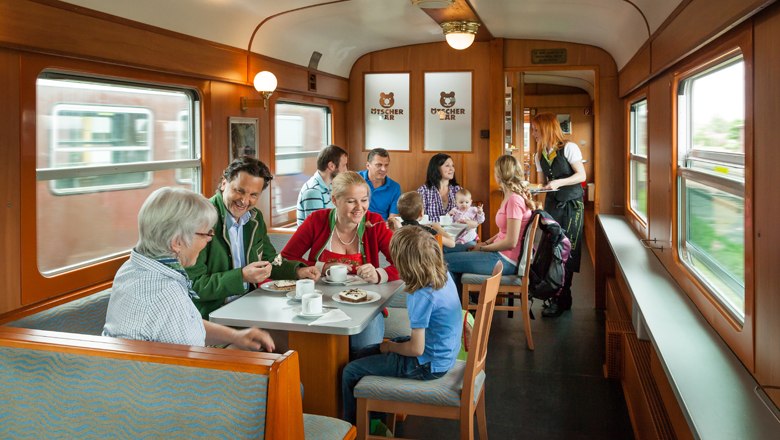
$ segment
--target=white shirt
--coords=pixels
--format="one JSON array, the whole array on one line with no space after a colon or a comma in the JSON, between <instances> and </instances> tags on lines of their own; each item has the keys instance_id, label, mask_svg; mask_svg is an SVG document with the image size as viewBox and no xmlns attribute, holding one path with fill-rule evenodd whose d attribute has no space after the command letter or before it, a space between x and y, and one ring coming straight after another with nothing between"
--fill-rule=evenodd
<instances>
[{"instance_id":1,"label":"white shirt","mask_svg":"<svg viewBox=\"0 0 780 440\"><path fill-rule=\"evenodd\" d=\"M230 246L233 265L233 268L243 268L246 264L243 235L243 228L246 224L251 216L251 212L247 212L236 221L231 214L226 215L226 225L228 229L228 234L230 242ZM226 303L238 298L241 295L235 295L230 297L226 298ZM248 283L244 282L244 290L248 289Z\"/></svg>"},{"instance_id":2,"label":"white shirt","mask_svg":"<svg viewBox=\"0 0 780 440\"><path fill-rule=\"evenodd\" d=\"M115 277L109 301L103 336L197 346L205 346L206 333L202 318L189 296L189 283L185 275L153 259L147 257L133 250L128 260L120 268Z\"/></svg>"}]
</instances>

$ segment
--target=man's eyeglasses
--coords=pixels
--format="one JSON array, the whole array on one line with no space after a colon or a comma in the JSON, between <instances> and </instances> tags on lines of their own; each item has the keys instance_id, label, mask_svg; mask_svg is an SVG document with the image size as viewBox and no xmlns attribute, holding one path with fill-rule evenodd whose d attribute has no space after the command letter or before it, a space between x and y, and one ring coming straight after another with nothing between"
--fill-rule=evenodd
<instances>
[{"instance_id":1,"label":"man's eyeglasses","mask_svg":"<svg viewBox=\"0 0 780 440\"><path fill-rule=\"evenodd\" d=\"M207 237L214 237L215 235L215 233L213 229L205 233L199 232L195 232L196 235Z\"/></svg>"}]
</instances>

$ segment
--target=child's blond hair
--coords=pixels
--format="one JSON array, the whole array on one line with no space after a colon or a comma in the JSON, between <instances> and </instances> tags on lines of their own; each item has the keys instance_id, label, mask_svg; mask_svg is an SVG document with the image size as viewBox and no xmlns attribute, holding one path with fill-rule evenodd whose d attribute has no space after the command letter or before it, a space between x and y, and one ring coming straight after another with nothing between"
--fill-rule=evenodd
<instances>
[{"instance_id":1,"label":"child's blond hair","mask_svg":"<svg viewBox=\"0 0 780 440\"><path fill-rule=\"evenodd\" d=\"M415 191L411 191L403 194L399 197L397 204L399 215L405 222L417 221L422 214L423 210L423 204L422 197Z\"/></svg>"},{"instance_id":2,"label":"child's blond hair","mask_svg":"<svg viewBox=\"0 0 780 440\"><path fill-rule=\"evenodd\" d=\"M400 277L405 283L405 291L412 293L424 287L431 286L435 291L445 287L448 278L446 266L443 259L443 252L434 236L419 226L405 226L394 233L390 243L390 252L393 263L397 269Z\"/></svg>"}]
</instances>

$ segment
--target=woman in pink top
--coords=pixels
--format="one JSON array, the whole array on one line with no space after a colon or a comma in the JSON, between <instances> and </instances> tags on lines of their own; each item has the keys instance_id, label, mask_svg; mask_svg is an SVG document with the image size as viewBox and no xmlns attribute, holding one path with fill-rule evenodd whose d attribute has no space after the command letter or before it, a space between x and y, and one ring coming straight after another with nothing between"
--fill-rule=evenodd
<instances>
[{"instance_id":1,"label":"woman in pink top","mask_svg":"<svg viewBox=\"0 0 780 440\"><path fill-rule=\"evenodd\" d=\"M527 183L520 179L524 175L521 163L514 157L510 155L503 155L498 158L494 166L495 178L505 195L495 219L500 232L484 242L479 242L468 251L446 253L444 257L449 269L458 284L463 273L491 274L495 263L500 259L504 265L503 275L516 274L518 261L522 246L522 236L530 220L532 212L535 206L527 187Z\"/></svg>"}]
</instances>

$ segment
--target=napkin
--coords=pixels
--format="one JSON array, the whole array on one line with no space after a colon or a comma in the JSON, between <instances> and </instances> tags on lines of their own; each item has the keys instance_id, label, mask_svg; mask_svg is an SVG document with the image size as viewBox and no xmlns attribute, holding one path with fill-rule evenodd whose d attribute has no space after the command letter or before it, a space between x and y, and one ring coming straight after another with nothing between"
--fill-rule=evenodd
<instances>
[{"instance_id":1,"label":"napkin","mask_svg":"<svg viewBox=\"0 0 780 440\"><path fill-rule=\"evenodd\" d=\"M340 309L334 309L325 314L317 319L309 323L308 325L320 325L338 322L352 319L347 314Z\"/></svg>"}]
</instances>

